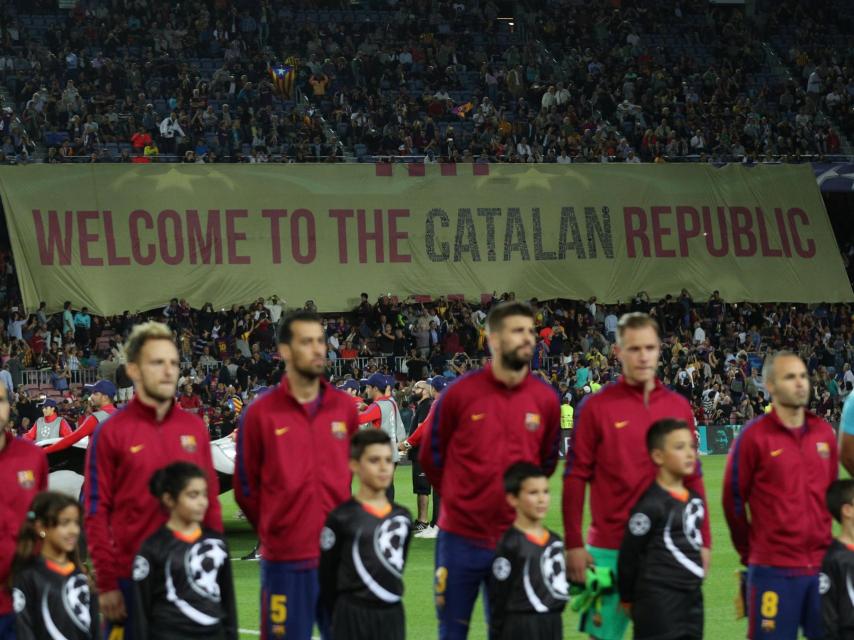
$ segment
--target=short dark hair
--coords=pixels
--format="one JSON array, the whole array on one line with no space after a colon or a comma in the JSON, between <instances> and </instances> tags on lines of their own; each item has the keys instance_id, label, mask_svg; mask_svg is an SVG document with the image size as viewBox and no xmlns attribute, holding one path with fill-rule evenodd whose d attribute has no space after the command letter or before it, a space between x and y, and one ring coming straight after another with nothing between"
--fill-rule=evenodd
<instances>
[{"instance_id":1,"label":"short dark hair","mask_svg":"<svg viewBox=\"0 0 854 640\"><path fill-rule=\"evenodd\" d=\"M303 309L299 309L287 314L282 321L278 333L278 344L290 344L293 337L292 326L293 322L313 322L321 325L321 316L315 312Z\"/></svg>"},{"instance_id":2,"label":"short dark hair","mask_svg":"<svg viewBox=\"0 0 854 640\"><path fill-rule=\"evenodd\" d=\"M505 491L506 493L518 496L519 493L525 480L533 478L547 477L546 473L538 466L529 462L518 462L511 465L505 472L503 478Z\"/></svg>"},{"instance_id":3,"label":"short dark hair","mask_svg":"<svg viewBox=\"0 0 854 640\"><path fill-rule=\"evenodd\" d=\"M386 432L376 429L371 428L358 432L352 439L350 445L350 459L355 460L360 460L368 446L377 444L392 447L392 443L390 437Z\"/></svg>"},{"instance_id":4,"label":"short dark hair","mask_svg":"<svg viewBox=\"0 0 854 640\"><path fill-rule=\"evenodd\" d=\"M522 316L534 319L534 312L530 305L523 302L515 301L508 301L497 304L489 311L486 321L487 331L492 332L500 330L506 318L514 316Z\"/></svg>"},{"instance_id":5,"label":"short dark hair","mask_svg":"<svg viewBox=\"0 0 854 640\"><path fill-rule=\"evenodd\" d=\"M842 507L846 504L850 504L854 498L854 479L835 480L829 487L826 493L826 505L829 511L835 520L840 523L842 522Z\"/></svg>"},{"instance_id":6,"label":"short dark hair","mask_svg":"<svg viewBox=\"0 0 854 640\"><path fill-rule=\"evenodd\" d=\"M647 451L651 452L656 449L661 450L664 446L665 440L668 434L681 429L686 429L690 431L690 427L686 421L672 418L666 418L657 421L651 425L646 436Z\"/></svg>"}]
</instances>

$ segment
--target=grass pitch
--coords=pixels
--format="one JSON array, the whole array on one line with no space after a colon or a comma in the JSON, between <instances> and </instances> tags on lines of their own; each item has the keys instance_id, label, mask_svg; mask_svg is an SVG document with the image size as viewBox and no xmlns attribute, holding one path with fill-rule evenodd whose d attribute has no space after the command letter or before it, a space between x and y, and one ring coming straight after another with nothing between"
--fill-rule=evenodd
<instances>
[{"instance_id":1,"label":"grass pitch","mask_svg":"<svg viewBox=\"0 0 854 640\"><path fill-rule=\"evenodd\" d=\"M739 566L737 555L732 547L723 514L721 499L722 482L726 456L705 456L702 460L711 518L713 542L712 566L704 588L705 606L705 637L714 640L735 640L746 636L746 620L736 621L734 615L734 600L737 589L735 573ZM435 540L413 539L405 571L405 604L408 638L415 640L428 640L438 637L432 593L432 582ZM259 621L259 563L235 560L232 564L236 590L241 638L249 639L258 637ZM233 558L238 558L247 553L254 544L255 538L248 525L236 517L237 510L231 492L221 496L227 532ZM547 521L548 527L562 534L560 507L562 463L550 482L552 502ZM396 474L396 498L415 514L415 498L411 491L411 467L401 467ZM481 605L478 599L469 636L470 640L486 640L487 636ZM564 615L564 637L568 640L578 640L585 637L577 631L578 616L567 609Z\"/></svg>"}]
</instances>

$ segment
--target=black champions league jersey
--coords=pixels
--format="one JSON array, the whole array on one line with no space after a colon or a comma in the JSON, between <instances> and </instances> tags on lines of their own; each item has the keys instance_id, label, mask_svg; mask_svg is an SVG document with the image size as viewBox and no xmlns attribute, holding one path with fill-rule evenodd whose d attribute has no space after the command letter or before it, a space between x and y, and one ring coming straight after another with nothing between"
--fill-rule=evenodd
<instances>
[{"instance_id":1,"label":"black champions league jersey","mask_svg":"<svg viewBox=\"0 0 854 640\"><path fill-rule=\"evenodd\" d=\"M185 536L164 526L145 541L134 560L133 571L137 609L135 638L164 640L197 638L237 640L236 610L230 559L225 540L215 532L205 529L194 536Z\"/></svg>"},{"instance_id":2,"label":"black champions league jersey","mask_svg":"<svg viewBox=\"0 0 854 640\"><path fill-rule=\"evenodd\" d=\"M385 514L352 498L331 512L321 533L320 584L323 603L331 610L337 598L343 596L368 606L392 606L402 603L403 587L402 575L412 534L412 521L410 512L396 503Z\"/></svg>"},{"instance_id":3,"label":"black champions league jersey","mask_svg":"<svg viewBox=\"0 0 854 640\"><path fill-rule=\"evenodd\" d=\"M701 550L704 544L701 529L705 515L704 501L695 493L687 491L680 495L669 492L654 482L632 509L619 553L617 573L620 597L625 602L635 602L638 593L646 584L663 586L679 590L688 590L700 586L704 577Z\"/></svg>"},{"instance_id":4,"label":"black champions league jersey","mask_svg":"<svg viewBox=\"0 0 854 640\"><path fill-rule=\"evenodd\" d=\"M819 579L819 589L822 600L822 613L826 640L841 640L854 637L854 549L835 539L828 549L824 558Z\"/></svg>"},{"instance_id":5,"label":"black champions league jersey","mask_svg":"<svg viewBox=\"0 0 854 640\"><path fill-rule=\"evenodd\" d=\"M562 612L567 602L569 587L566 571L563 542L559 535L548 530L542 539L537 539L512 525L500 540L492 566L490 606L491 617L490 626L491 636L500 637L504 620L508 614Z\"/></svg>"},{"instance_id":6,"label":"black champions league jersey","mask_svg":"<svg viewBox=\"0 0 854 640\"><path fill-rule=\"evenodd\" d=\"M97 607L97 598L90 587L88 577L71 564L64 568L48 560L38 558L16 576L13 585L13 604L16 615L17 640L88 640L98 638L99 621Z\"/></svg>"}]
</instances>

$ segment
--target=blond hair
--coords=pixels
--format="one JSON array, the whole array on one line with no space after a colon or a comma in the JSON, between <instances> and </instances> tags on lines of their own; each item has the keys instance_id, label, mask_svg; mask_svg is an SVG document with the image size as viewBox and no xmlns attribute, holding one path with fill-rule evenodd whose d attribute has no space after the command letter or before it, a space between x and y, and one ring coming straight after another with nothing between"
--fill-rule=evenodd
<instances>
[{"instance_id":1,"label":"blond hair","mask_svg":"<svg viewBox=\"0 0 854 640\"><path fill-rule=\"evenodd\" d=\"M154 340L168 340L174 343L173 332L168 326L162 323L153 321L150 321L134 327L130 335L124 345L124 352L128 362L138 363L140 354L147 341Z\"/></svg>"}]
</instances>

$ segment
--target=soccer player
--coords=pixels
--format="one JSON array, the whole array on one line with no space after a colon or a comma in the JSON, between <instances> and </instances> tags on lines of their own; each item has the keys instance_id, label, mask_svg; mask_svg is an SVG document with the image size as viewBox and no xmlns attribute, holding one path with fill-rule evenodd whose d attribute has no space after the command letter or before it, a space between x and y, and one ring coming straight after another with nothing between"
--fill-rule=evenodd
<instances>
[{"instance_id":1,"label":"soccer player","mask_svg":"<svg viewBox=\"0 0 854 640\"><path fill-rule=\"evenodd\" d=\"M206 474L197 465L185 462L176 462L156 471L149 481L149 490L169 514L168 522L145 541L134 560L133 575L137 611L135 636L144 640L183 640L187 638L207 638L211 640L238 640L235 596L227 543L219 533L202 527L209 502Z\"/></svg>"},{"instance_id":2,"label":"soccer player","mask_svg":"<svg viewBox=\"0 0 854 640\"><path fill-rule=\"evenodd\" d=\"M324 638L328 638L328 623L319 604L318 566L320 554L318 540L328 513L350 497L349 439L358 430L358 416L351 397L331 386L323 377L326 364L327 343L319 315L300 309L285 317L279 326L278 349L287 366L282 382L251 403L245 411L238 433L234 481L235 499L259 535L261 547L261 632L264 640L285 637L289 640L309 640L316 620Z\"/></svg>"},{"instance_id":3,"label":"soccer player","mask_svg":"<svg viewBox=\"0 0 854 640\"><path fill-rule=\"evenodd\" d=\"M621 601L632 617L635 639L672 638L682 640L701 640L703 636L703 600L701 587L705 575L700 550L703 544L701 525L705 517L705 506L702 497L686 489L684 481L695 472L697 460L696 436L685 421L665 419L652 424L647 435L647 449L652 460L658 468L656 479L632 509L618 557L618 582Z\"/></svg>"},{"instance_id":4,"label":"soccer player","mask_svg":"<svg viewBox=\"0 0 854 640\"><path fill-rule=\"evenodd\" d=\"M72 434L72 430L66 420L57 414L57 404L55 400L48 398L41 405L43 416L37 419L34 425L23 437L36 443L49 439L64 438Z\"/></svg>"},{"instance_id":5,"label":"soccer player","mask_svg":"<svg viewBox=\"0 0 854 640\"><path fill-rule=\"evenodd\" d=\"M824 640L843 640L854 637L854 599L851 595L854 572L854 480L836 480L828 490L826 497L828 510L842 527L841 535L833 541L825 555L819 580L819 590L822 602L822 614L824 626Z\"/></svg>"},{"instance_id":6,"label":"soccer player","mask_svg":"<svg viewBox=\"0 0 854 640\"><path fill-rule=\"evenodd\" d=\"M7 386L0 384L0 485L2 492L0 503L0 520L6 531L0 539L0 640L15 640L15 618L11 593L8 586L15 551L14 536L30 510L30 506L38 492L47 490L48 480L48 463L45 453L30 442L16 438L8 431L10 412L10 404Z\"/></svg>"},{"instance_id":7,"label":"soccer player","mask_svg":"<svg viewBox=\"0 0 854 640\"><path fill-rule=\"evenodd\" d=\"M825 506L825 494L839 472L835 433L827 422L806 410L810 391L807 369L802 359L792 352L782 351L767 357L763 369L763 381L772 397L773 410L743 427L730 452L725 473L723 504L733 543L747 571L748 638L796 639L799 626L809 640L822 638L822 629L818 574L824 554L831 542L831 517Z\"/></svg>"},{"instance_id":8,"label":"soccer player","mask_svg":"<svg viewBox=\"0 0 854 640\"><path fill-rule=\"evenodd\" d=\"M411 514L404 508L388 501L386 491L393 478L392 443L385 431L367 430L355 434L350 445L350 470L360 479L357 495L330 512L320 536L320 579L321 601L331 615L332 640L403 640L405 636L405 619L402 601L403 589L402 576L412 533Z\"/></svg>"},{"instance_id":9,"label":"soccer player","mask_svg":"<svg viewBox=\"0 0 854 640\"><path fill-rule=\"evenodd\" d=\"M179 358L172 332L165 324L149 322L134 327L124 347L127 358L127 372L134 384L134 397L126 406L96 428L87 450L84 489L85 510L84 521L90 554L94 565L100 609L106 620L106 638L123 636L124 640L145 640L134 637L133 560L142 543L167 521L167 516L148 490L148 483L154 472L169 462L182 460L194 463L203 469L207 475L210 498L204 521L206 527L222 531L221 509L218 499L218 478L213 466L208 432L200 418L179 408L175 400L179 369Z\"/></svg>"},{"instance_id":10,"label":"soccer player","mask_svg":"<svg viewBox=\"0 0 854 640\"><path fill-rule=\"evenodd\" d=\"M656 468L646 451L646 436L651 424L659 419L674 418L693 426L693 412L688 402L680 395L667 389L656 377L661 345L658 323L643 312L623 315L618 324L615 353L622 366L622 376L615 382L584 398L575 412L570 450L566 462L563 493L563 514L568 571L571 583L585 584L585 569L594 565L617 570L617 559L630 511L655 478ZM622 640L629 620L615 592L602 596L601 606L594 611L589 610L580 618L580 630L599 640ZM590 511L592 520L585 548L581 531L586 485L590 483ZM687 488L704 498L705 494L698 462L696 472L684 481ZM704 559L708 557L709 536L708 518L703 522Z\"/></svg>"},{"instance_id":11,"label":"soccer player","mask_svg":"<svg viewBox=\"0 0 854 640\"><path fill-rule=\"evenodd\" d=\"M77 553L78 541L81 529L81 507L77 501L63 494L43 491L34 499L26 520L20 530L13 574L14 580L13 598L17 615L16 628L18 640L96 640L100 625L97 602L90 592L89 578L83 573Z\"/></svg>"},{"instance_id":12,"label":"soccer player","mask_svg":"<svg viewBox=\"0 0 854 640\"><path fill-rule=\"evenodd\" d=\"M505 472L503 478L507 500L517 514L514 523L500 539L492 567L490 606L490 640L559 640L563 637L561 615L569 597L563 543L559 535L545 528L543 521L548 511L550 500L548 479L540 468L530 463L515 463Z\"/></svg>"},{"instance_id":13,"label":"soccer player","mask_svg":"<svg viewBox=\"0 0 854 640\"><path fill-rule=\"evenodd\" d=\"M487 339L494 360L491 365L463 376L447 387L434 405L434 417L427 425L419 460L430 482L442 498L436 553L435 598L441 640L466 638L475 601L482 585L487 585L499 539L514 520L515 513L506 500L502 477L509 464L520 461L535 463L549 476L557 463L560 410L557 395L551 387L528 371L536 340L532 310L528 304L512 301L493 306L487 319Z\"/></svg>"},{"instance_id":14,"label":"soccer player","mask_svg":"<svg viewBox=\"0 0 854 640\"><path fill-rule=\"evenodd\" d=\"M113 403L116 393L115 385L107 380L100 380L93 385L84 388L90 393L89 400L94 410L80 425L75 431L61 440L45 448L47 455L66 449L85 437L91 436L98 425L114 414L117 410Z\"/></svg>"}]
</instances>

